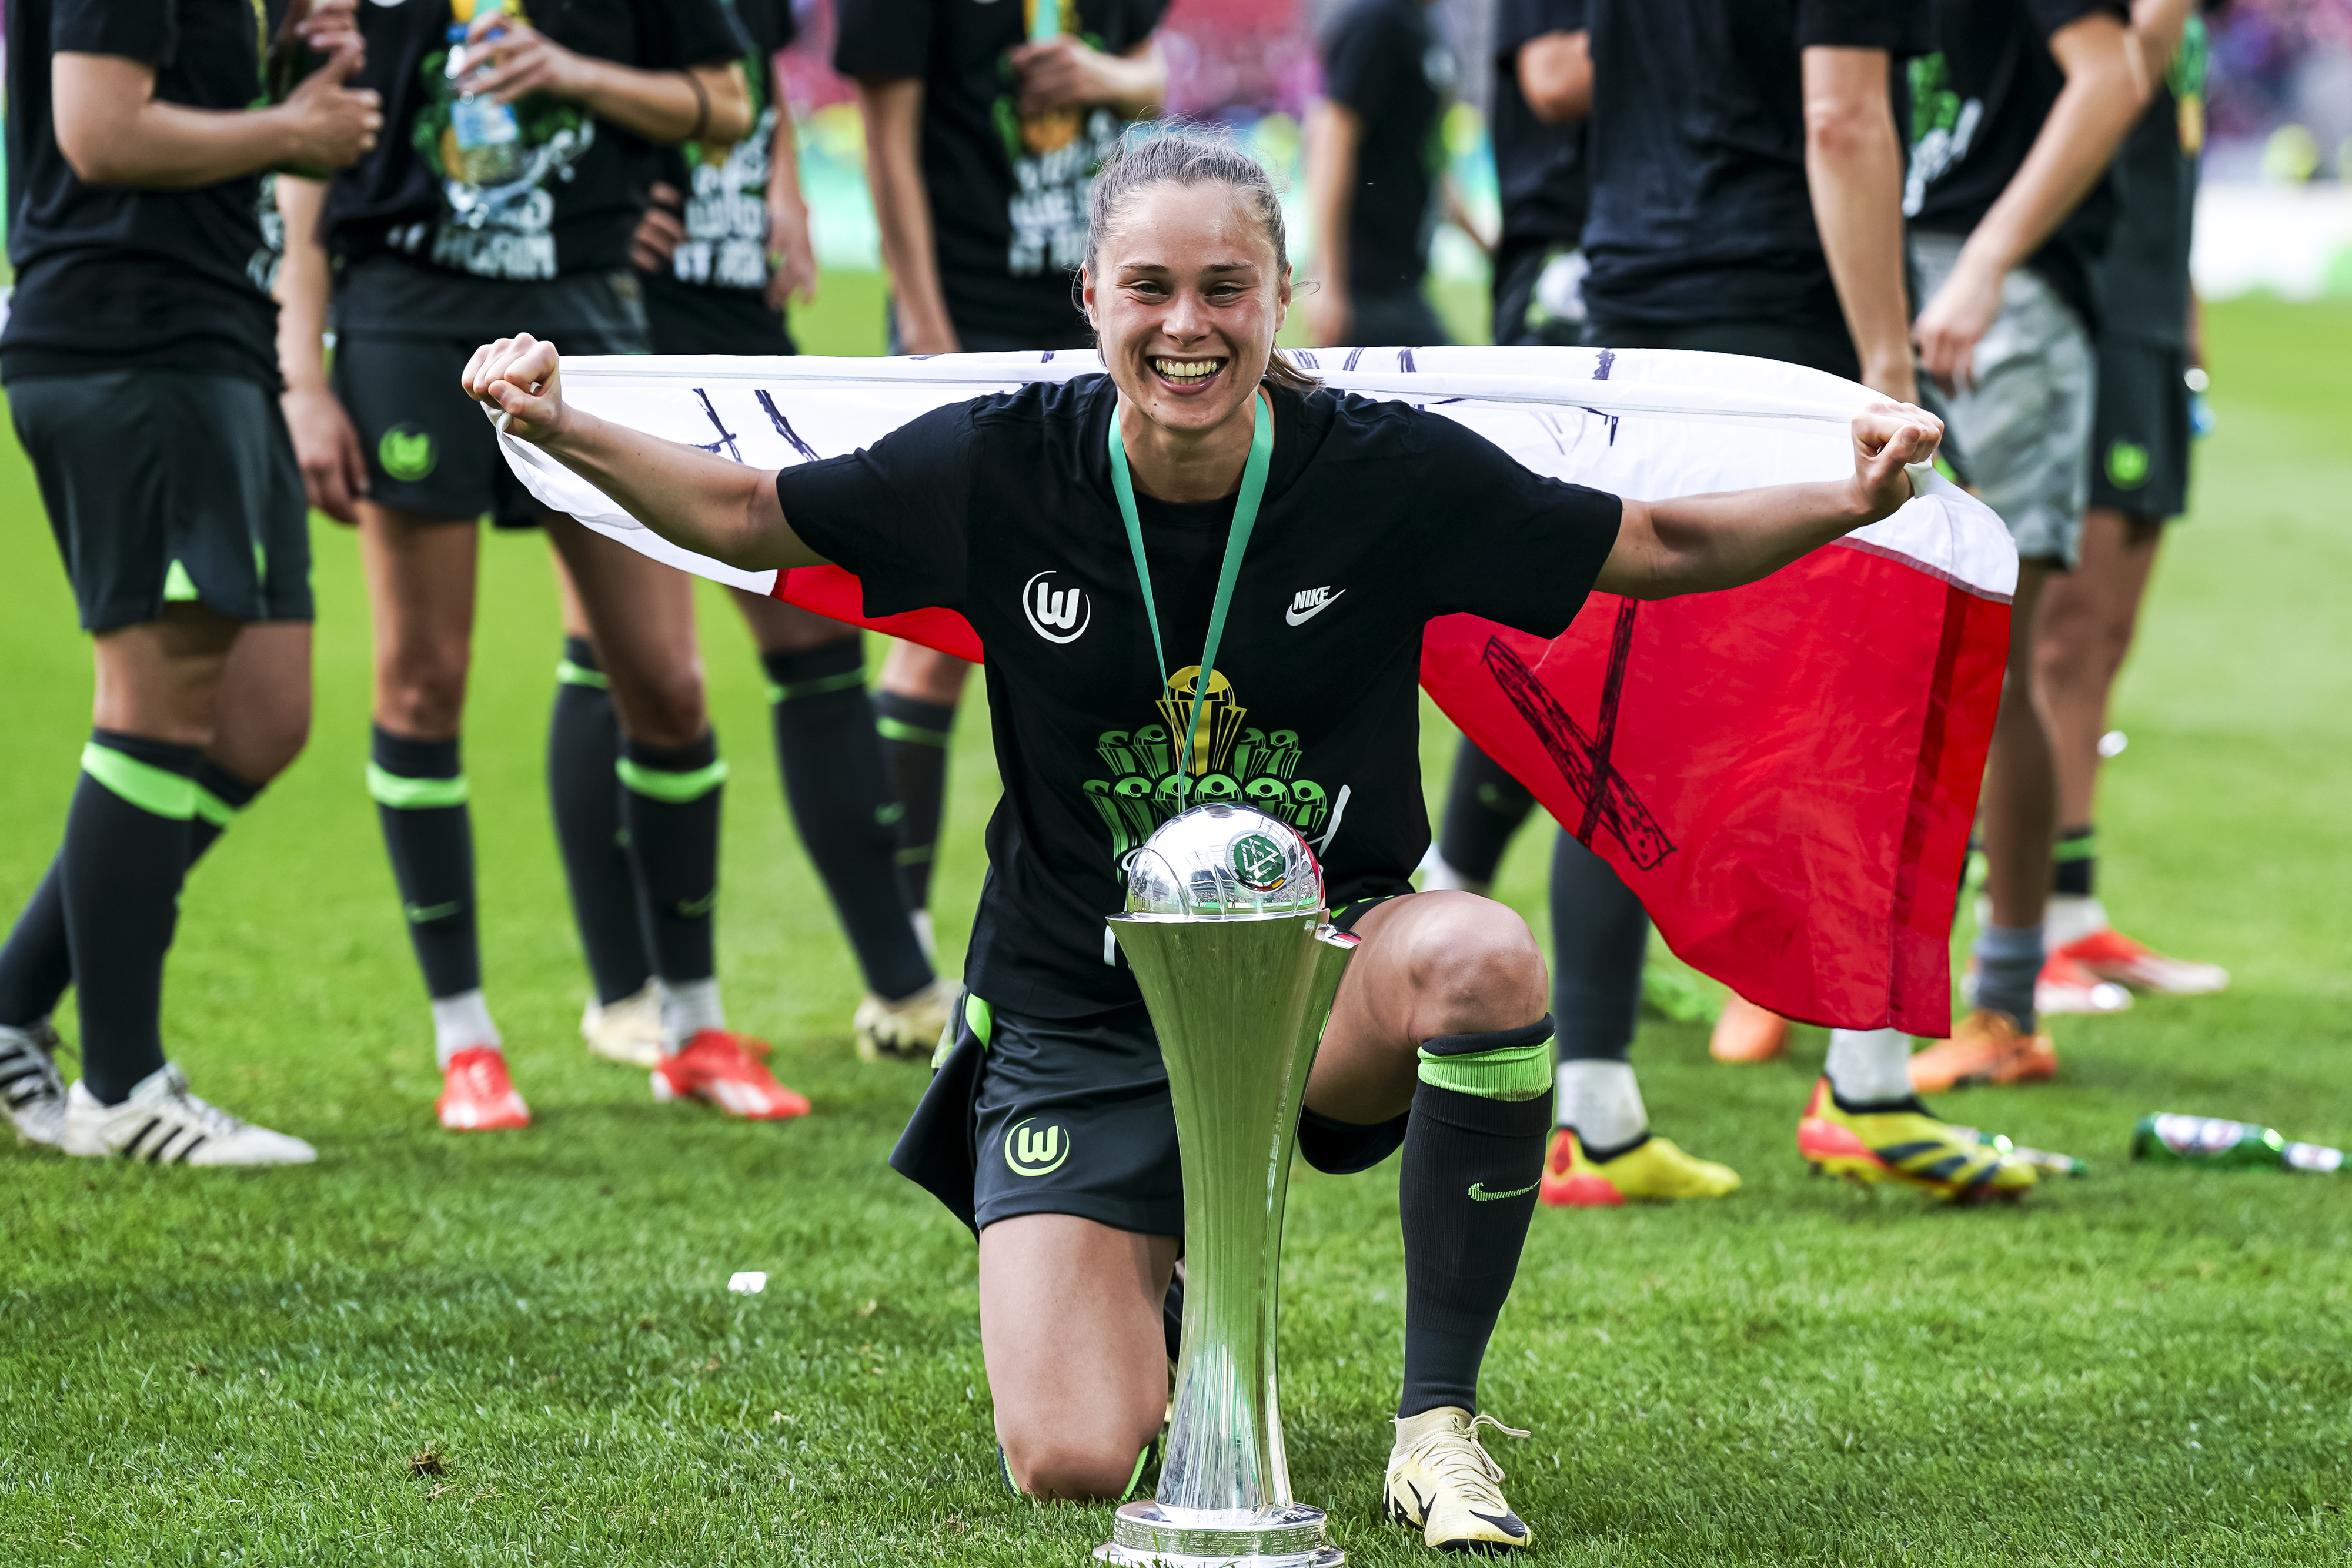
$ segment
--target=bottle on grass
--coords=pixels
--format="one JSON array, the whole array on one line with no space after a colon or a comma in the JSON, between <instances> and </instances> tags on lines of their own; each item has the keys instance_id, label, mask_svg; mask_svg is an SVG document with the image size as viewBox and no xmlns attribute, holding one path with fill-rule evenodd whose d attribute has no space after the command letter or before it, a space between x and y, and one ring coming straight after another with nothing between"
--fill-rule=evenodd
<instances>
[{"instance_id":1,"label":"bottle on grass","mask_svg":"<svg viewBox=\"0 0 2352 1568\"><path fill-rule=\"evenodd\" d=\"M2171 1113L2144 1115L2135 1126L2131 1157L2153 1163L2230 1169L2265 1168L2326 1174L2340 1170L2346 1158L2343 1151L2309 1143L2288 1141L2273 1129L2231 1120Z\"/></svg>"}]
</instances>

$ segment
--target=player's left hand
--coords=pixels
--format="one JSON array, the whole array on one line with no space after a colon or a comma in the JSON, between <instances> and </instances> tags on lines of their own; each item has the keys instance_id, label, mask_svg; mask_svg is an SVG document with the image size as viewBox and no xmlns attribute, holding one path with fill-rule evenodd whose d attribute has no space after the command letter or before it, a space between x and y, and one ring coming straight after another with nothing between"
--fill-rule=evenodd
<instances>
[{"instance_id":1,"label":"player's left hand","mask_svg":"<svg viewBox=\"0 0 2352 1568\"><path fill-rule=\"evenodd\" d=\"M631 237L631 264L639 271L664 275L671 270L677 246L687 235L682 217L684 195L677 188L663 181L654 181L649 189L650 204Z\"/></svg>"},{"instance_id":2,"label":"player's left hand","mask_svg":"<svg viewBox=\"0 0 2352 1568\"><path fill-rule=\"evenodd\" d=\"M467 396L503 411L509 417L505 432L537 444L544 444L563 431L566 413L560 386L560 358L554 345L525 333L477 348L460 381Z\"/></svg>"},{"instance_id":3,"label":"player's left hand","mask_svg":"<svg viewBox=\"0 0 2352 1568\"><path fill-rule=\"evenodd\" d=\"M769 308L782 312L789 300L796 298L805 304L815 299L818 273L806 207L770 204L768 249L770 271L764 298Z\"/></svg>"},{"instance_id":4,"label":"player's left hand","mask_svg":"<svg viewBox=\"0 0 2352 1568\"><path fill-rule=\"evenodd\" d=\"M1874 520L1891 515L1915 494L1906 466L1931 462L1939 445L1943 423L1933 414L1910 403L1880 402L1854 416L1851 424L1855 458L1855 482L1864 511Z\"/></svg>"},{"instance_id":5,"label":"player's left hand","mask_svg":"<svg viewBox=\"0 0 2352 1568\"><path fill-rule=\"evenodd\" d=\"M1923 368L1948 393L1973 390L1976 382L1973 361L1975 349L2000 314L2004 274L1975 264L1964 251L1958 264L1916 319L1912 334L1919 348Z\"/></svg>"},{"instance_id":6,"label":"player's left hand","mask_svg":"<svg viewBox=\"0 0 2352 1568\"><path fill-rule=\"evenodd\" d=\"M510 104L535 91L576 102L589 92L595 68L590 60L548 39L534 28L499 10L478 15L468 28L467 43L469 68L466 89L478 95L488 95L500 104Z\"/></svg>"},{"instance_id":7,"label":"player's left hand","mask_svg":"<svg viewBox=\"0 0 2352 1568\"><path fill-rule=\"evenodd\" d=\"M1018 108L1022 114L1038 114L1068 105L1108 102L1118 98L1122 85L1115 59L1066 34L1045 41L1019 46L1010 55L1021 79Z\"/></svg>"}]
</instances>

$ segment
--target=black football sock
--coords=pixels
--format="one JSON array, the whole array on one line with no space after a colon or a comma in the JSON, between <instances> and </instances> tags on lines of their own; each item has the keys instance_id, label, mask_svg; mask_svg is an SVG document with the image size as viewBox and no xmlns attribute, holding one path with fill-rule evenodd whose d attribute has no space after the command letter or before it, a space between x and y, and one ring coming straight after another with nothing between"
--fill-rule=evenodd
<instances>
[{"instance_id":1,"label":"black football sock","mask_svg":"<svg viewBox=\"0 0 2352 1568\"><path fill-rule=\"evenodd\" d=\"M1646 1115L1628 1054L1638 1026L1650 923L1643 907L1607 862L1564 831L1557 836L1549 894L1554 932L1553 1009L1558 1030L1555 1115L1559 1125L1576 1129L1590 1157L1602 1161L1636 1148L1647 1136Z\"/></svg>"},{"instance_id":2,"label":"black football sock","mask_svg":"<svg viewBox=\"0 0 2352 1568\"><path fill-rule=\"evenodd\" d=\"M2086 824L2060 830L2054 848L2053 891L2055 894L2085 897L2095 894L2096 833L2094 825Z\"/></svg>"},{"instance_id":3,"label":"black football sock","mask_svg":"<svg viewBox=\"0 0 2352 1568\"><path fill-rule=\"evenodd\" d=\"M896 867L898 810L892 795L866 685L862 643L855 636L806 651L765 653L761 662L769 678L774 744L791 811L805 849L824 882L855 952L867 988L886 999L899 1000L929 987L935 976L916 936Z\"/></svg>"},{"instance_id":4,"label":"black football sock","mask_svg":"<svg viewBox=\"0 0 2352 1568\"><path fill-rule=\"evenodd\" d=\"M927 909L929 881L943 811L949 745L955 712L954 705L935 704L884 691L873 696L876 722L896 801L899 807L897 861L908 909Z\"/></svg>"},{"instance_id":5,"label":"black football sock","mask_svg":"<svg viewBox=\"0 0 2352 1568\"><path fill-rule=\"evenodd\" d=\"M195 803L194 775L200 749L101 729L85 748L60 855L62 903L80 1020L81 1076L87 1090L103 1104L121 1103L138 1083L165 1064L159 1030L163 963L173 936Z\"/></svg>"},{"instance_id":6,"label":"black football sock","mask_svg":"<svg viewBox=\"0 0 2352 1568\"><path fill-rule=\"evenodd\" d=\"M73 977L64 908L62 852L51 863L0 952L0 1024L23 1029L52 1014ZM194 778L194 815L190 821L189 864L193 865L263 788L232 774L208 759L199 759Z\"/></svg>"},{"instance_id":7,"label":"black football sock","mask_svg":"<svg viewBox=\"0 0 2352 1568\"><path fill-rule=\"evenodd\" d=\"M657 974L669 988L711 980L715 974L713 915L717 895L721 797L728 767L718 756L715 733L681 747L658 747L624 738L618 769L628 852L648 947Z\"/></svg>"},{"instance_id":8,"label":"black football sock","mask_svg":"<svg viewBox=\"0 0 2352 1568\"><path fill-rule=\"evenodd\" d=\"M1400 1418L1451 1405L1475 1413L1478 1367L1512 1283L1536 1199L1550 1123L1550 1018L1521 1028L1433 1039L1422 1046L1420 1077L1402 1147L1400 1195L1407 1281L1405 1354Z\"/></svg>"},{"instance_id":9,"label":"black football sock","mask_svg":"<svg viewBox=\"0 0 2352 1568\"><path fill-rule=\"evenodd\" d=\"M1457 875L1476 890L1491 885L1510 839L1528 817L1535 805L1533 795L1484 752L1465 738L1457 751L1438 838L1438 852Z\"/></svg>"},{"instance_id":10,"label":"black football sock","mask_svg":"<svg viewBox=\"0 0 2352 1568\"><path fill-rule=\"evenodd\" d=\"M468 784L461 768L459 741L406 738L374 726L367 774L413 945L430 997L438 999L478 990L481 985L476 906L474 859L467 806Z\"/></svg>"},{"instance_id":11,"label":"black football sock","mask_svg":"<svg viewBox=\"0 0 2352 1568\"><path fill-rule=\"evenodd\" d=\"M621 738L606 685L587 638L566 637L549 729L548 779L551 810L573 914L600 1005L608 1005L640 992L652 971L622 826L622 789L616 777Z\"/></svg>"}]
</instances>

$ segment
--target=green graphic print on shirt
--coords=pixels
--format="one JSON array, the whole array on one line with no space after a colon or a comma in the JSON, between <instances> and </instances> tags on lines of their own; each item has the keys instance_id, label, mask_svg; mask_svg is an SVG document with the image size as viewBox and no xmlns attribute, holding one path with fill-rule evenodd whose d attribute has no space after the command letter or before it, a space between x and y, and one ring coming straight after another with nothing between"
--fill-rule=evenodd
<instances>
[{"instance_id":1,"label":"green graphic print on shirt","mask_svg":"<svg viewBox=\"0 0 2352 1568\"><path fill-rule=\"evenodd\" d=\"M487 277L528 280L553 279L559 272L551 225L556 205L550 181L569 181L595 140L595 122L578 107L536 93L511 105L517 132L511 152L499 161L513 172L494 183L469 181L455 121L459 96L451 68L454 56L460 75L464 68L461 42L427 54L419 67L428 99L415 119L412 135L417 154L442 174L443 210L437 218L430 259L434 264ZM520 4L509 4L506 13L527 23ZM457 5L470 16L473 6Z\"/></svg>"},{"instance_id":2,"label":"green graphic print on shirt","mask_svg":"<svg viewBox=\"0 0 2352 1568\"><path fill-rule=\"evenodd\" d=\"M1304 755L1295 730L1250 727L1228 678L1221 671L1211 674L1188 777L1178 775L1185 724L1189 721L1200 667L1193 664L1173 674L1157 704L1161 720L1129 730L1107 730L1097 738L1097 748L1112 778L1085 780L1083 789L1111 832L1113 862L1122 864L1158 826L1191 806L1222 801L1250 806L1290 825L1313 842L1324 830L1331 815L1332 799L1320 783L1297 776Z\"/></svg>"},{"instance_id":3,"label":"green graphic print on shirt","mask_svg":"<svg viewBox=\"0 0 2352 1568\"><path fill-rule=\"evenodd\" d=\"M745 61L744 74L751 97L754 125L744 139L731 145L686 143L681 149L689 180L682 214L686 235L673 255L673 274L679 282L700 286L757 290L766 287L768 225L766 201L779 106L770 99L766 67L755 55Z\"/></svg>"}]
</instances>

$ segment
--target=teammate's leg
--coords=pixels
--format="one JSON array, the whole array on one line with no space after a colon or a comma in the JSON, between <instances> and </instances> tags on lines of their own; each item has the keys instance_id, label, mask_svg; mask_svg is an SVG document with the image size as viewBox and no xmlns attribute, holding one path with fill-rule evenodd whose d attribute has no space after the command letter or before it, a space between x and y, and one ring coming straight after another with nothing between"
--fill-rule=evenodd
<instances>
[{"instance_id":1,"label":"teammate's leg","mask_svg":"<svg viewBox=\"0 0 2352 1568\"><path fill-rule=\"evenodd\" d=\"M581 1031L592 1052L645 1070L657 1065L661 1057L660 988L655 979L622 818L622 789L616 775L622 751L619 727L576 591L558 556L555 563L565 638L549 734L548 769L551 804L576 925L591 973L595 996L583 1011Z\"/></svg>"},{"instance_id":2,"label":"teammate's leg","mask_svg":"<svg viewBox=\"0 0 2352 1568\"><path fill-rule=\"evenodd\" d=\"M436 1108L443 1125L453 1130L494 1130L526 1125L529 1111L512 1084L482 988L473 843L459 738L470 653L478 535L475 525L373 502L359 505L362 559L366 569L374 634L373 724L368 777L415 952L431 1000L436 1056L446 1081Z\"/></svg>"},{"instance_id":3,"label":"teammate's leg","mask_svg":"<svg viewBox=\"0 0 2352 1568\"><path fill-rule=\"evenodd\" d=\"M830 896L857 959L866 987L852 1024L860 1058L929 1061L956 993L939 981L913 925L896 864L899 808L892 798L866 680L862 635L855 629L770 598L738 592L733 596L754 635L768 680L774 745L789 806L803 844Z\"/></svg>"},{"instance_id":4,"label":"teammate's leg","mask_svg":"<svg viewBox=\"0 0 2352 1568\"><path fill-rule=\"evenodd\" d=\"M648 951L662 986L662 1058L651 1074L656 1098L703 1098L730 1114L768 1120L806 1113L808 1102L778 1083L752 1053L764 1048L728 1029L714 961L721 792L727 771L709 720L695 629L692 579L557 514L542 522L577 591L621 730L621 816Z\"/></svg>"},{"instance_id":5,"label":"teammate's leg","mask_svg":"<svg viewBox=\"0 0 2352 1568\"><path fill-rule=\"evenodd\" d=\"M1465 737L1458 747L1436 841L1423 866L1425 891L1462 890L1484 895L1490 890L1505 849L1536 806L1532 793Z\"/></svg>"},{"instance_id":6,"label":"teammate's leg","mask_svg":"<svg viewBox=\"0 0 2352 1568\"><path fill-rule=\"evenodd\" d=\"M874 706L893 790L899 808L898 860L908 904L927 953L932 949L928 905L930 875L944 810L949 747L956 707L971 668L969 663L913 643L895 643L887 655Z\"/></svg>"},{"instance_id":7,"label":"teammate's leg","mask_svg":"<svg viewBox=\"0 0 2352 1568\"><path fill-rule=\"evenodd\" d=\"M1607 862L1568 832L1557 834L1549 892L1553 934L1552 1008L1558 1043L1554 1132L1544 1169L1541 1201L1557 1207L1610 1207L1627 1200L1722 1197L1739 1186L1738 1174L1723 1165L1694 1158L1667 1138L1653 1137L1629 1053L1638 1025L1650 922L1639 901Z\"/></svg>"},{"instance_id":8,"label":"teammate's leg","mask_svg":"<svg viewBox=\"0 0 2352 1568\"><path fill-rule=\"evenodd\" d=\"M1136 1234L1067 1214L1026 1214L991 1223L980 1232L978 1281L983 1353L1008 1478L1018 1490L1045 1499L1119 1499L1132 1490L1160 1427L1170 1387L1161 1310L1180 1246L1177 1238Z\"/></svg>"},{"instance_id":9,"label":"teammate's leg","mask_svg":"<svg viewBox=\"0 0 2352 1568\"><path fill-rule=\"evenodd\" d=\"M1552 1080L1544 963L1522 920L1504 906L1462 893L1440 892L1394 899L1368 911L1354 925L1361 942L1342 984L1307 1087L1307 1107L1327 1122L1370 1129L1411 1111L1403 1135L1400 1197L1408 1286L1403 1385L1385 1496L1391 1516L1421 1528L1431 1546L1524 1546L1529 1532L1504 1501L1475 1434L1476 1390L1478 1369L1514 1277L1541 1177Z\"/></svg>"}]
</instances>

